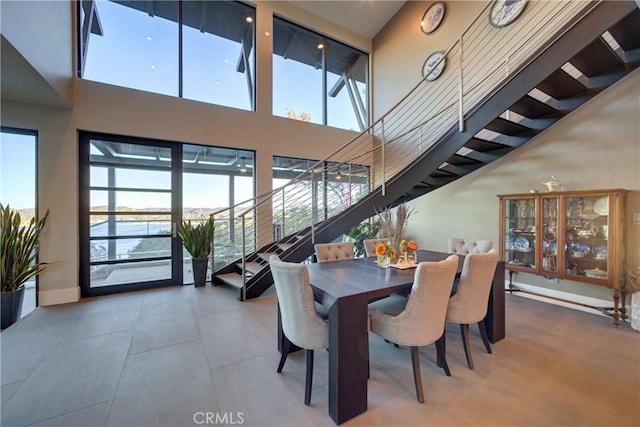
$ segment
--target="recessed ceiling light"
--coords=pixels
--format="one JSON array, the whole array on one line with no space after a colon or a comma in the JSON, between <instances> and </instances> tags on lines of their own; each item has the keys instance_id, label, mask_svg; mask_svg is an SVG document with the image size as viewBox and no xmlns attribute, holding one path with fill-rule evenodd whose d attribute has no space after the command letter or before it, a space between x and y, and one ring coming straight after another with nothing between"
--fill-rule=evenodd
<instances>
[{"instance_id":1,"label":"recessed ceiling light","mask_svg":"<svg viewBox=\"0 0 640 427\"><path fill-rule=\"evenodd\" d=\"M318 49L322 49L324 48L324 44L323 43L319 43L317 46Z\"/></svg>"},{"instance_id":2,"label":"recessed ceiling light","mask_svg":"<svg viewBox=\"0 0 640 427\"><path fill-rule=\"evenodd\" d=\"M246 17L246 22L248 23L252 23L253 21L253 17L249 16Z\"/></svg>"},{"instance_id":3,"label":"recessed ceiling light","mask_svg":"<svg viewBox=\"0 0 640 427\"><path fill-rule=\"evenodd\" d=\"M225 59L224 62L227 63L230 61L227 59Z\"/></svg>"},{"instance_id":4,"label":"recessed ceiling light","mask_svg":"<svg viewBox=\"0 0 640 427\"><path fill-rule=\"evenodd\" d=\"M150 68L155 70L156 68L156 67L153 63L152 65L151 63Z\"/></svg>"},{"instance_id":5,"label":"recessed ceiling light","mask_svg":"<svg viewBox=\"0 0 640 427\"><path fill-rule=\"evenodd\" d=\"M216 84L219 85L222 83L218 80L217 82L216 80Z\"/></svg>"},{"instance_id":6,"label":"recessed ceiling light","mask_svg":"<svg viewBox=\"0 0 640 427\"><path fill-rule=\"evenodd\" d=\"M151 36L147 36L146 39L146 40L151 41L152 41L152 37Z\"/></svg>"},{"instance_id":7,"label":"recessed ceiling light","mask_svg":"<svg viewBox=\"0 0 640 427\"><path fill-rule=\"evenodd\" d=\"M270 32L266 31L264 34L266 35L264 36L268 36L266 37L270 36Z\"/></svg>"}]
</instances>

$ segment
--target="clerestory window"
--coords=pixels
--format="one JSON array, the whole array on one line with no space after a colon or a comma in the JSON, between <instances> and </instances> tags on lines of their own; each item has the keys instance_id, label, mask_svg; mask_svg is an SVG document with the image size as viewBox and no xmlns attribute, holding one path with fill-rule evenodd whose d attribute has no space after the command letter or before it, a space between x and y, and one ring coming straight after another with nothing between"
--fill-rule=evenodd
<instances>
[{"instance_id":1,"label":"clerestory window","mask_svg":"<svg viewBox=\"0 0 640 427\"><path fill-rule=\"evenodd\" d=\"M83 0L78 2L79 32L79 65L78 76L84 79L247 110L255 110L255 8L240 2L230 1L143 1Z\"/></svg>"}]
</instances>

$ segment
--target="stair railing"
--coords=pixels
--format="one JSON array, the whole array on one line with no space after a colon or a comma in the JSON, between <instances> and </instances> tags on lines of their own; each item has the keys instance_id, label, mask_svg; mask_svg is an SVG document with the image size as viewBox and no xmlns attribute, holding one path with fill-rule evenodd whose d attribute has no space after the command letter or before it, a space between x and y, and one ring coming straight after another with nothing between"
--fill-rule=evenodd
<instances>
[{"instance_id":1,"label":"stair railing","mask_svg":"<svg viewBox=\"0 0 640 427\"><path fill-rule=\"evenodd\" d=\"M380 190L382 195L386 195L386 186L398 177L400 173L434 147L436 143L449 133L457 131L464 132L466 118L490 96L506 83L512 74L532 60L561 36L561 30L575 24L601 2L585 2L573 0L557 2L528 2L524 12L516 22L506 27L496 28L489 24L487 11L494 2L487 3L447 51L441 61L446 61L444 73L437 79L429 82L424 78L392 108L368 128L341 147L297 176L286 185L232 207L214 212L212 216L228 220L230 230L216 234L216 246L232 246L242 261L244 286L246 286L246 257L260 248L276 251L278 238L293 237L300 231L309 229L314 243L317 224L340 213L371 192ZM490 140L496 137L491 132L482 130L477 136ZM349 172L348 184L341 180L344 169ZM439 61L425 72L426 76L439 65ZM241 207L243 211L235 217L230 213ZM471 150L464 148L458 153L463 155ZM446 72L452 68L458 72Z\"/></svg>"}]
</instances>

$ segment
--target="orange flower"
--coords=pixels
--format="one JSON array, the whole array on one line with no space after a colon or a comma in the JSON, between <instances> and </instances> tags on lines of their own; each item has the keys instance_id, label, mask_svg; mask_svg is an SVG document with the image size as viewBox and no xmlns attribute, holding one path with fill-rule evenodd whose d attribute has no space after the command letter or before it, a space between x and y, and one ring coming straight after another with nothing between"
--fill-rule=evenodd
<instances>
[{"instance_id":1,"label":"orange flower","mask_svg":"<svg viewBox=\"0 0 640 427\"><path fill-rule=\"evenodd\" d=\"M387 244L381 243L380 243L375 246L376 255L381 256L386 255L387 253Z\"/></svg>"},{"instance_id":2,"label":"orange flower","mask_svg":"<svg viewBox=\"0 0 640 427\"><path fill-rule=\"evenodd\" d=\"M410 240L407 244L407 248L412 251L414 251L418 249L418 244L416 241L412 240Z\"/></svg>"},{"instance_id":3,"label":"orange flower","mask_svg":"<svg viewBox=\"0 0 640 427\"><path fill-rule=\"evenodd\" d=\"M389 256L393 261L396 257L396 252L395 248L391 247L389 250Z\"/></svg>"}]
</instances>

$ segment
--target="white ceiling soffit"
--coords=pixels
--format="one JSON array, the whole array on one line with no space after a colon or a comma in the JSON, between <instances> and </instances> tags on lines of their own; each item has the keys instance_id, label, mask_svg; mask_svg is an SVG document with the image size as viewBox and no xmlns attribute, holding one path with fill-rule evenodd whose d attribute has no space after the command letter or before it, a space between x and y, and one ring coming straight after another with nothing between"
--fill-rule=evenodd
<instances>
[{"instance_id":1,"label":"white ceiling soffit","mask_svg":"<svg viewBox=\"0 0 640 427\"><path fill-rule=\"evenodd\" d=\"M4 99L63 108L71 108L63 98L31 65L14 47L2 34L0 48L2 69L0 81L0 90L1 98Z\"/></svg>"},{"instance_id":2,"label":"white ceiling soffit","mask_svg":"<svg viewBox=\"0 0 640 427\"><path fill-rule=\"evenodd\" d=\"M371 39L375 36L405 3L404 1L362 0L348 1L344 0L322 1L311 1L300 0L289 2L294 5L311 13L343 27L353 32Z\"/></svg>"}]
</instances>

